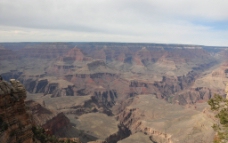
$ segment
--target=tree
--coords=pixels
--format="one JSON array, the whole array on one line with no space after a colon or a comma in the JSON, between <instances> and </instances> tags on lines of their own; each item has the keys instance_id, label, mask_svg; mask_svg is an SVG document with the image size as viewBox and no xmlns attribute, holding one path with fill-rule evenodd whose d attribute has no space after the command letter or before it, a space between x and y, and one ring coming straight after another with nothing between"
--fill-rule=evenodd
<instances>
[{"instance_id":1,"label":"tree","mask_svg":"<svg viewBox=\"0 0 228 143\"><path fill-rule=\"evenodd\" d=\"M213 110L216 114L216 116L214 117L218 118L218 123L213 125L213 129L217 132L217 134L214 140L214 143L227 143L228 141L228 100L217 94L215 94L214 97L209 100L208 103L210 105L212 112Z\"/></svg>"}]
</instances>

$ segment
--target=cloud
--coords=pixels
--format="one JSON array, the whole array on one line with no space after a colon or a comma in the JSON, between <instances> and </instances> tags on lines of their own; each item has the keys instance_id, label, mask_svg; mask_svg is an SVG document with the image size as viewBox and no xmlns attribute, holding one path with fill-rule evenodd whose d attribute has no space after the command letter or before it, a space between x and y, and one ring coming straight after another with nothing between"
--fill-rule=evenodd
<instances>
[{"instance_id":1,"label":"cloud","mask_svg":"<svg viewBox=\"0 0 228 143\"><path fill-rule=\"evenodd\" d=\"M154 0L72 0L63 1L65 0L32 0L0 0L0 37L2 42L7 41L93 41L138 42L154 42L177 43L216 45L228 45L227 38L228 28L226 24L228 21L228 0L203 0L199 1L193 0L168 0L164 1Z\"/></svg>"}]
</instances>

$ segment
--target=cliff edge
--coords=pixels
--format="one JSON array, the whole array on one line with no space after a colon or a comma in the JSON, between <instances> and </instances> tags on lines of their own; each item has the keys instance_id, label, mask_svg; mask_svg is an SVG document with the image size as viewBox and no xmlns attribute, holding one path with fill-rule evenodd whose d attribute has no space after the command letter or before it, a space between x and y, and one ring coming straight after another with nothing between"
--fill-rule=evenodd
<instances>
[{"instance_id":1,"label":"cliff edge","mask_svg":"<svg viewBox=\"0 0 228 143\"><path fill-rule=\"evenodd\" d=\"M11 84L5 81L1 80L0 81L0 142L3 143L33 143L33 142L32 121L28 113L26 113L25 103L24 101L26 97L26 91L22 84L18 81L13 79L9 81Z\"/></svg>"}]
</instances>

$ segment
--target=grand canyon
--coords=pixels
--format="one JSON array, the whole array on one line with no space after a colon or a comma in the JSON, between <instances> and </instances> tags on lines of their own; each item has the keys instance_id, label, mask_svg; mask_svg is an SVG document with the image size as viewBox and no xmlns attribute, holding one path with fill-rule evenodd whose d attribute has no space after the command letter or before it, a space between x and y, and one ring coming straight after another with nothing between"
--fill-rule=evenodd
<instances>
[{"instance_id":1,"label":"grand canyon","mask_svg":"<svg viewBox=\"0 0 228 143\"><path fill-rule=\"evenodd\" d=\"M76 142L89 143L190 143L197 142L208 143L212 142L215 136L215 132L211 126L218 121L207 103L216 93L226 97L225 89L228 88L228 47L205 46L199 45L167 44L131 43L110 43L88 42L59 42L55 43L0 43L0 74L3 78L4 84L0 82L0 111L1 127L4 123L9 126L5 132L1 130L0 135L0 142L4 142L15 143L17 139L24 143L40 142L33 139L32 124L44 128L47 134L54 135L60 139L69 139ZM12 94L10 88L14 88L13 82L19 83L25 88L23 91L17 90ZM11 97L18 96L16 101ZM16 79L11 81L12 85L9 84L10 79Z\"/></svg>"}]
</instances>

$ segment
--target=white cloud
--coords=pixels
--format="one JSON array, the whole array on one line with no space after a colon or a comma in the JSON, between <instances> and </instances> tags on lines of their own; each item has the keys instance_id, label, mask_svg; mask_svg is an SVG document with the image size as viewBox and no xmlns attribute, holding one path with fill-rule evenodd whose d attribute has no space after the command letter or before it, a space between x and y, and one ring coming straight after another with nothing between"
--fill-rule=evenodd
<instances>
[{"instance_id":1,"label":"white cloud","mask_svg":"<svg viewBox=\"0 0 228 143\"><path fill-rule=\"evenodd\" d=\"M194 0L159 0L86 0L32 0L0 0L0 41L4 42L5 41L98 41L143 42L188 43L189 44L223 45L228 45L227 39L228 33L227 29L216 30L216 26L220 25L203 24L209 22L228 22L228 0L202 0L198 1ZM197 21L200 23L193 23Z\"/></svg>"}]
</instances>

